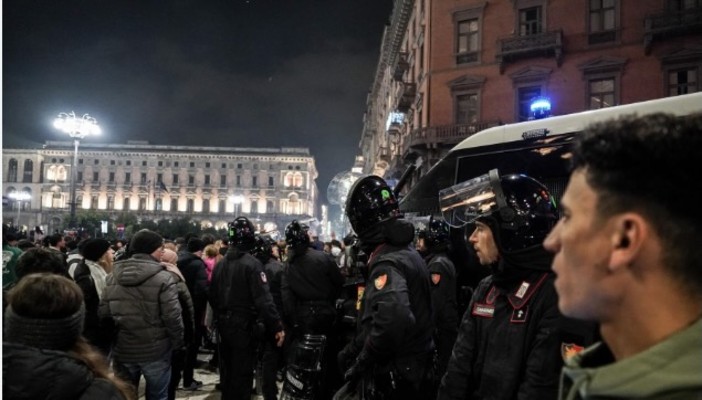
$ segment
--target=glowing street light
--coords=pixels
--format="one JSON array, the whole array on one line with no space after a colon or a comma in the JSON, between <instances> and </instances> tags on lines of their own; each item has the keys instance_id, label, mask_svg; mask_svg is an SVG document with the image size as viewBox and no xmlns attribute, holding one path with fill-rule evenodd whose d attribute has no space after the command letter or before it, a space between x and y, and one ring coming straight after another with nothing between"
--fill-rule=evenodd
<instances>
[{"instance_id":1,"label":"glowing street light","mask_svg":"<svg viewBox=\"0 0 702 400\"><path fill-rule=\"evenodd\" d=\"M244 196L240 195L230 195L228 199L234 203L234 211L235 217L238 217L240 212L240 207L244 200Z\"/></svg>"},{"instance_id":2,"label":"glowing street light","mask_svg":"<svg viewBox=\"0 0 702 400\"><path fill-rule=\"evenodd\" d=\"M75 217L76 211L76 188L77 166L78 151L80 140L85 138L90 135L99 135L101 131L97 123L96 119L86 114L81 117L77 117L73 111L69 113L60 113L54 121L54 127L59 130L67 134L74 139L74 154L71 173L70 218L69 223L71 228L76 227L76 221Z\"/></svg>"},{"instance_id":3,"label":"glowing street light","mask_svg":"<svg viewBox=\"0 0 702 400\"><path fill-rule=\"evenodd\" d=\"M31 199L31 195L26 192L12 192L8 196L16 201L17 205L17 215L16 226L19 230L20 224L20 220L22 204L23 201L27 201Z\"/></svg>"}]
</instances>

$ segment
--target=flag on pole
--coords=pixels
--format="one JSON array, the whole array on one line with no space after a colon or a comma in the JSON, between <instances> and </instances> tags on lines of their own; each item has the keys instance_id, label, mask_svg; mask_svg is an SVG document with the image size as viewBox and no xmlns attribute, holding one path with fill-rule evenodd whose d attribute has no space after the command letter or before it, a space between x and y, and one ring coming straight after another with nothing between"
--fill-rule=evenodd
<instances>
[{"instance_id":1,"label":"flag on pole","mask_svg":"<svg viewBox=\"0 0 702 400\"><path fill-rule=\"evenodd\" d=\"M158 182L159 186L159 189L163 190L167 193L169 192L167 188L163 182L161 181Z\"/></svg>"}]
</instances>

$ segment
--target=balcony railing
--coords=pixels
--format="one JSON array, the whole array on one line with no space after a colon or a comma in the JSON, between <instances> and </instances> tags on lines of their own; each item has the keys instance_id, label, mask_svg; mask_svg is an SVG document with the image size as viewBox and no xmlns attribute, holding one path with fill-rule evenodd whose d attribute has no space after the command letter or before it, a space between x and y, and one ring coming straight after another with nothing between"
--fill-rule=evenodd
<instances>
[{"instance_id":1,"label":"balcony railing","mask_svg":"<svg viewBox=\"0 0 702 400\"><path fill-rule=\"evenodd\" d=\"M403 144L403 155L406 155L412 149L435 147L439 145L446 147L451 147L472 135L485 129L496 126L501 125L500 121L489 121L470 124L459 124L428 127L416 129L410 133L409 137L407 137Z\"/></svg>"},{"instance_id":2,"label":"balcony railing","mask_svg":"<svg viewBox=\"0 0 702 400\"><path fill-rule=\"evenodd\" d=\"M665 37L671 37L692 34L698 34L702 33L702 7L699 7L677 12L669 12L657 14L646 17L644 24L645 24L644 46L646 54L649 54L652 42L657 39Z\"/></svg>"},{"instance_id":3,"label":"balcony railing","mask_svg":"<svg viewBox=\"0 0 702 400\"><path fill-rule=\"evenodd\" d=\"M416 95L416 84L403 82L404 83L400 83L397 94L397 111L402 112L407 112L411 106L414 99Z\"/></svg>"},{"instance_id":4,"label":"balcony railing","mask_svg":"<svg viewBox=\"0 0 702 400\"><path fill-rule=\"evenodd\" d=\"M393 78L399 82L403 80L404 73L409 69L408 54L405 52L400 52L398 54L396 63L393 70Z\"/></svg>"},{"instance_id":5,"label":"balcony railing","mask_svg":"<svg viewBox=\"0 0 702 400\"><path fill-rule=\"evenodd\" d=\"M496 58L500 67L500 72L504 73L505 64L520 59L544 56L554 56L559 67L562 61L562 31L557 31L521 36L516 36L499 40Z\"/></svg>"}]
</instances>

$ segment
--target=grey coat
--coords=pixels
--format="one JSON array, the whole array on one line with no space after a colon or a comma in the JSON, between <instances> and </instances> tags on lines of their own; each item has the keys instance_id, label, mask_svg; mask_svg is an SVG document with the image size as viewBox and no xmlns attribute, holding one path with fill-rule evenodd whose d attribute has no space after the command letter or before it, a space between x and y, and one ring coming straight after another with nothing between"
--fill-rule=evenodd
<instances>
[{"instance_id":1,"label":"grey coat","mask_svg":"<svg viewBox=\"0 0 702 400\"><path fill-rule=\"evenodd\" d=\"M114 347L115 360L122 363L145 362L161 360L173 350L184 346L184 327L175 278L165 267L146 254L136 254L132 258L114 263L114 272L107 277L106 286L98 313L101 320L113 320L117 330L116 343Z\"/></svg>"}]
</instances>

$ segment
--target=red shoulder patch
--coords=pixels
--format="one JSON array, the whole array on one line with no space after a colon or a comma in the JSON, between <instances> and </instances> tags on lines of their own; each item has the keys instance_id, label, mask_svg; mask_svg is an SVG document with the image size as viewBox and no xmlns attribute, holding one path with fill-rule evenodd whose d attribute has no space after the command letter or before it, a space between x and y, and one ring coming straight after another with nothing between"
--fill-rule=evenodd
<instances>
[{"instance_id":1,"label":"red shoulder patch","mask_svg":"<svg viewBox=\"0 0 702 400\"><path fill-rule=\"evenodd\" d=\"M265 273L266 272L261 272L260 274L261 280L263 283L267 283L267 277Z\"/></svg>"},{"instance_id":2,"label":"red shoulder patch","mask_svg":"<svg viewBox=\"0 0 702 400\"><path fill-rule=\"evenodd\" d=\"M387 274L384 273L375 278L374 283L375 286L377 290L379 290L383 289L387 281Z\"/></svg>"},{"instance_id":3,"label":"red shoulder patch","mask_svg":"<svg viewBox=\"0 0 702 400\"><path fill-rule=\"evenodd\" d=\"M432 273L431 276L432 283L435 285L438 285L441 279L441 274L437 273Z\"/></svg>"}]
</instances>

